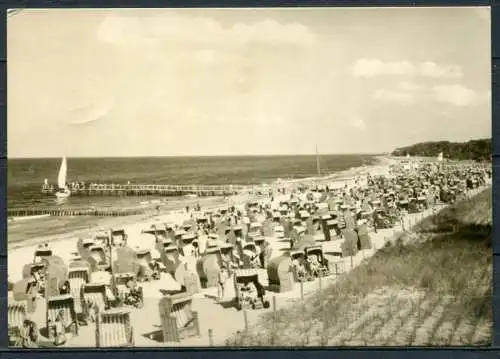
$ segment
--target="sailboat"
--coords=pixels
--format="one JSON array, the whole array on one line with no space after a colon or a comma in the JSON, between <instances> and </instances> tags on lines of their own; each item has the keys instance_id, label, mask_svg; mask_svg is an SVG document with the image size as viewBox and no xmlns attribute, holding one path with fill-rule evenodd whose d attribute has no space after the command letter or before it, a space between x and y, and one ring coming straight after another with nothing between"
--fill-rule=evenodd
<instances>
[{"instance_id":1,"label":"sailboat","mask_svg":"<svg viewBox=\"0 0 500 359\"><path fill-rule=\"evenodd\" d=\"M69 197L71 193L69 189L66 184L67 176L67 161L65 155L62 159L59 171L58 178L58 185L59 189L58 190L55 194L58 199L62 199L67 198Z\"/></svg>"},{"instance_id":2,"label":"sailboat","mask_svg":"<svg viewBox=\"0 0 500 359\"><path fill-rule=\"evenodd\" d=\"M437 161L442 162L443 160L443 152L441 152L438 154Z\"/></svg>"}]
</instances>

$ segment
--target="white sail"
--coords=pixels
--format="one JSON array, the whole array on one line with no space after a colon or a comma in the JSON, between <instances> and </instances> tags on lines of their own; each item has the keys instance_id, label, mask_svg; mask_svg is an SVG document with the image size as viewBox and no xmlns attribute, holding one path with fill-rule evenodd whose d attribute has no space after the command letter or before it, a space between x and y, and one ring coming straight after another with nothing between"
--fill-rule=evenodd
<instances>
[{"instance_id":1,"label":"white sail","mask_svg":"<svg viewBox=\"0 0 500 359\"><path fill-rule=\"evenodd\" d=\"M437 158L437 160L441 162L442 160L443 162L443 152L440 152Z\"/></svg>"},{"instance_id":2,"label":"white sail","mask_svg":"<svg viewBox=\"0 0 500 359\"><path fill-rule=\"evenodd\" d=\"M64 189L66 187L67 171L67 163L65 155L62 159L61 165L59 170L58 179L58 186L60 189Z\"/></svg>"}]
</instances>

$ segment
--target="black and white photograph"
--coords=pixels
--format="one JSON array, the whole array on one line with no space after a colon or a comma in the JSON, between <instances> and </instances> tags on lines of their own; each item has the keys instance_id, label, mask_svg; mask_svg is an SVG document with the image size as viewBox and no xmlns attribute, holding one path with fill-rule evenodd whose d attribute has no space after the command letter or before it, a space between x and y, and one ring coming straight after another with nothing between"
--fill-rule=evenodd
<instances>
[{"instance_id":1,"label":"black and white photograph","mask_svg":"<svg viewBox=\"0 0 500 359\"><path fill-rule=\"evenodd\" d=\"M397 346L484 346L492 344L492 175L491 20L489 7L279 7L273 8L47 9L12 9L7 12L7 134L8 346L20 348L248 347Z\"/></svg>"}]
</instances>

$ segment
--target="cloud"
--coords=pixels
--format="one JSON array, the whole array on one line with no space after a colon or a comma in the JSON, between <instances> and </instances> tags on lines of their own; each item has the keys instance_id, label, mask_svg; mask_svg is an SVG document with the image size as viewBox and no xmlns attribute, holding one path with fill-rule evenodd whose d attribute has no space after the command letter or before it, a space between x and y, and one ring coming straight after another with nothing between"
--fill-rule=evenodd
<instances>
[{"instance_id":1,"label":"cloud","mask_svg":"<svg viewBox=\"0 0 500 359\"><path fill-rule=\"evenodd\" d=\"M407 61L395 62L389 62L385 63L380 60L376 59L360 59L355 63L353 71L354 76L359 77L372 77L380 75L413 75L416 70L414 66L409 62Z\"/></svg>"},{"instance_id":2,"label":"cloud","mask_svg":"<svg viewBox=\"0 0 500 359\"><path fill-rule=\"evenodd\" d=\"M358 117L355 117L351 119L350 124L353 127L360 130L365 130L366 128L366 124L364 120Z\"/></svg>"},{"instance_id":3,"label":"cloud","mask_svg":"<svg viewBox=\"0 0 500 359\"><path fill-rule=\"evenodd\" d=\"M424 62L419 67L419 71L422 76L433 78L449 78L451 79L460 78L463 76L462 71L460 66L456 65L438 65L433 62Z\"/></svg>"},{"instance_id":4,"label":"cloud","mask_svg":"<svg viewBox=\"0 0 500 359\"><path fill-rule=\"evenodd\" d=\"M316 40L314 33L307 27L299 23L281 23L275 20L268 19L249 24L237 23L230 27L226 27L212 17L202 15L198 16L190 15L172 11L166 11L151 17L146 21L140 21L138 17L114 15L106 17L99 26L97 36L102 42L124 46L150 45L161 46L163 41L173 41L212 44L239 44L251 42L260 42L273 44L306 45L314 44Z\"/></svg>"},{"instance_id":5,"label":"cloud","mask_svg":"<svg viewBox=\"0 0 500 359\"><path fill-rule=\"evenodd\" d=\"M381 90L377 90L373 95L373 98L380 101L396 102L398 103L407 104L412 103L414 98L413 94L404 92L392 91L393 90L379 89Z\"/></svg>"},{"instance_id":6,"label":"cloud","mask_svg":"<svg viewBox=\"0 0 500 359\"><path fill-rule=\"evenodd\" d=\"M443 65L439 65L433 62L429 61L419 64L414 64L408 61L390 62L386 62L376 59L367 59L363 58L356 61L353 67L353 75L356 77L363 77L368 78L383 75L414 76L418 76L434 78L460 78L463 76L462 71L460 66L447 64Z\"/></svg>"},{"instance_id":7,"label":"cloud","mask_svg":"<svg viewBox=\"0 0 500 359\"><path fill-rule=\"evenodd\" d=\"M418 91L421 87L421 86L414 83L410 82L403 81L398 84L398 88L403 91L412 92Z\"/></svg>"},{"instance_id":8,"label":"cloud","mask_svg":"<svg viewBox=\"0 0 500 359\"><path fill-rule=\"evenodd\" d=\"M432 91L434 99L438 102L452 104L452 105L462 107L467 106L474 105L480 102L481 98L475 91L458 84L452 85L438 85L432 87Z\"/></svg>"}]
</instances>

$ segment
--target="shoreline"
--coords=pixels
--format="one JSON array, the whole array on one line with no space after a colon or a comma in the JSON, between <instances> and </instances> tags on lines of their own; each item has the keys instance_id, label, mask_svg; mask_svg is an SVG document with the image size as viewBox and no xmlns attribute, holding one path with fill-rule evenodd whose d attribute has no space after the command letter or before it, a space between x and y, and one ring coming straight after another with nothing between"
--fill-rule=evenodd
<instances>
[{"instance_id":1,"label":"shoreline","mask_svg":"<svg viewBox=\"0 0 500 359\"><path fill-rule=\"evenodd\" d=\"M173 207L168 210L161 211L157 216L154 210L149 214L122 217L108 218L104 217L102 222L82 229L72 230L56 234L41 236L34 235L31 238L7 243L9 255L8 266L8 272L9 280L13 281L21 279L22 265L30 260L38 244L49 243L54 252L67 262L70 258L72 252L76 251L76 238L85 237L102 229L117 228L123 228L129 235L129 242L131 246L140 246L149 241L140 232L156 222L180 224L190 216L183 209L188 205L192 207L199 203L203 211L224 208L230 204L237 205L252 199L262 197L246 193L229 197L226 202L220 197L181 198L177 203L170 203ZM393 160L386 156L378 156L373 164L365 166L353 167L328 176L300 180L301 183L322 182L332 182L344 185L349 185L354 177L359 176L361 172L368 171L374 175L387 171ZM280 184L287 183L297 184L297 180L291 180L294 182L284 181ZM96 222L100 222L98 218L94 218ZM8 227L8 238L10 236Z\"/></svg>"},{"instance_id":2,"label":"shoreline","mask_svg":"<svg viewBox=\"0 0 500 359\"><path fill-rule=\"evenodd\" d=\"M210 332L215 334L212 345L221 346L245 326L242 313L232 306L225 305L234 299L235 292L230 285L221 303L214 301L217 295L215 287L203 289L192 297L192 309L199 313L200 336L186 339L173 345L179 347L206 346L209 341L205 333ZM158 301L164 290L177 290L181 287L172 275L163 272L159 281L145 282L141 284L144 296L144 306L140 309L131 309L131 320L134 324L135 347L171 347L173 343L161 343L149 335L158 328ZM341 276L356 267L380 249L401 229L410 228L423 218L436 213L430 208L421 212L407 215L402 222L391 229L381 229L377 232L369 232L373 244L370 249L359 251L355 256L342 258L340 266L345 269L323 280L325 287L337 281ZM190 215L184 211L172 209L159 215L143 216L139 218L122 217L121 221L128 223L120 227L125 229L128 235L128 247L154 248L154 237L140 232L156 222L180 223ZM337 174L336 179L339 183L354 184L354 179L363 180L361 173L366 172L373 176L383 173L389 173L390 166L399 159L387 157L375 165L351 169ZM22 264L31 260L35 246L27 246L24 241L18 248L9 251L8 272L10 282L14 282L20 277ZM71 253L76 251L76 231L71 231L51 243L52 251L65 262L70 261ZM221 203L219 198L201 204L201 198L192 199L195 204L198 199L203 210L238 205L254 198L261 200L269 196L253 196L249 193L231 197L229 201ZM67 347L93 347L93 334L96 325L91 324L81 327L82 331L78 336L69 338ZM300 287L296 286L292 291L281 293L269 292L269 296L274 296L280 309L288 306L300 298ZM338 261L333 253L338 253L341 248L341 241L336 240L324 241L321 234L314 238L320 242L327 260ZM289 249L289 241L267 236L271 245L273 258ZM272 310L268 308L261 311L246 311L245 318L250 328L258 324L262 315ZM305 282L303 290L304 297L317 293L318 281ZM39 299L41 307L30 319L37 323L44 323L46 314L43 309L43 300ZM266 270L258 269L259 281L265 286L269 285ZM87 234L92 234L93 229L86 229ZM318 181L309 181L310 184L318 183ZM219 318L216 322L212 321L214 317ZM332 182L331 177L328 182Z\"/></svg>"}]
</instances>

